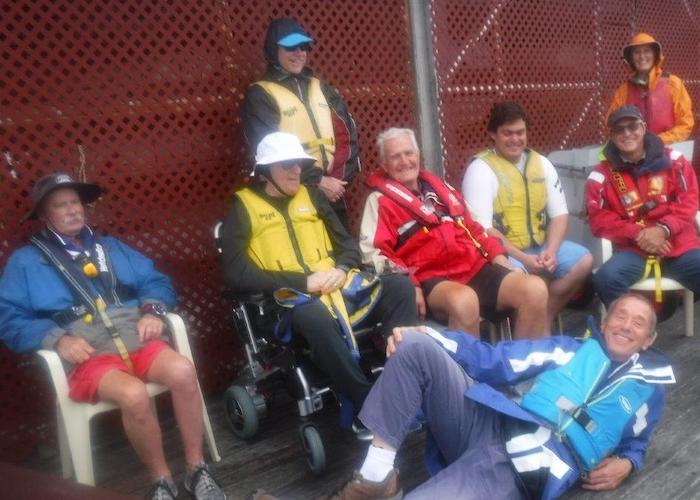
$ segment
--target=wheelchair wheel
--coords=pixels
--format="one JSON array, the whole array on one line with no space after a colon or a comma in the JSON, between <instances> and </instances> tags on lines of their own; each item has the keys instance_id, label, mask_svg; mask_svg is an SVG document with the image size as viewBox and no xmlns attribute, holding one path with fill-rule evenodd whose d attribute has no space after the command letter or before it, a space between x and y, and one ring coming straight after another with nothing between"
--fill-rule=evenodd
<instances>
[{"instance_id":1,"label":"wheelchair wheel","mask_svg":"<svg viewBox=\"0 0 700 500\"><path fill-rule=\"evenodd\" d=\"M224 413L228 424L233 433L240 439L250 439L257 433L259 425L258 413L253 399L244 387L237 385L232 385L226 391L224 395Z\"/></svg>"},{"instance_id":2,"label":"wheelchair wheel","mask_svg":"<svg viewBox=\"0 0 700 500\"><path fill-rule=\"evenodd\" d=\"M303 425L300 430L300 437L310 471L315 475L319 476L325 472L326 466L326 460L324 446L317 428L313 425Z\"/></svg>"}]
</instances>

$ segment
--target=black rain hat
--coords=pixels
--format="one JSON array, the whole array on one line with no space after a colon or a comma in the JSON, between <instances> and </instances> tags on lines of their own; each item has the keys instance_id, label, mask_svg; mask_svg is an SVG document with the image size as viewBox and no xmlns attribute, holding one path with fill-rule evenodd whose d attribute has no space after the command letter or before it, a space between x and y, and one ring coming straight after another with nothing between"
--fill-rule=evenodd
<instances>
[{"instance_id":1,"label":"black rain hat","mask_svg":"<svg viewBox=\"0 0 700 500\"><path fill-rule=\"evenodd\" d=\"M22 221L36 219L38 210L46 197L54 191L58 189L68 188L76 190L83 204L90 203L96 201L103 192L103 189L97 184L84 183L75 181L70 175L62 173L55 173L40 178L34 185L30 194L32 205L31 211L23 217Z\"/></svg>"}]
</instances>

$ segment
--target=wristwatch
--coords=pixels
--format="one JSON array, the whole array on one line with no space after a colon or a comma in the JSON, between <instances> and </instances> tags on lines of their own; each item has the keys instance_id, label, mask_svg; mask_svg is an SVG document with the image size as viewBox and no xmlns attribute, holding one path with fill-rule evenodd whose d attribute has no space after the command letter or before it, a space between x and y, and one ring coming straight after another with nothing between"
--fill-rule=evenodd
<instances>
[{"instance_id":1,"label":"wristwatch","mask_svg":"<svg viewBox=\"0 0 700 500\"><path fill-rule=\"evenodd\" d=\"M141 314L150 314L160 318L164 318L167 314L167 310L165 306L161 303L156 303L151 302L141 305Z\"/></svg>"}]
</instances>

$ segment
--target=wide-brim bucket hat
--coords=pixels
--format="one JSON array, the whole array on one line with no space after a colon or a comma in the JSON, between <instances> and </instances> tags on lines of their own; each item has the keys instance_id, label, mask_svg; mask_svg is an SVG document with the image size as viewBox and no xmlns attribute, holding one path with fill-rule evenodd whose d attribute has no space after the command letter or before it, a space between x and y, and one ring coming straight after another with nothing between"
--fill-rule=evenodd
<instances>
[{"instance_id":1,"label":"wide-brim bucket hat","mask_svg":"<svg viewBox=\"0 0 700 500\"><path fill-rule=\"evenodd\" d=\"M256 164L253 173L260 167L267 166L277 163L298 160L302 165L315 162L315 158L309 155L305 152L301 143L297 136L284 132L274 132L265 136L258 145L255 157Z\"/></svg>"},{"instance_id":2,"label":"wide-brim bucket hat","mask_svg":"<svg viewBox=\"0 0 700 500\"><path fill-rule=\"evenodd\" d=\"M59 189L63 189L67 188L76 190L83 204L91 203L97 200L103 192L103 189L97 184L79 182L73 179L70 175L63 173L55 173L40 178L34 185L30 194L30 199L32 203L32 208L21 220L37 219L38 211L47 196Z\"/></svg>"}]
</instances>

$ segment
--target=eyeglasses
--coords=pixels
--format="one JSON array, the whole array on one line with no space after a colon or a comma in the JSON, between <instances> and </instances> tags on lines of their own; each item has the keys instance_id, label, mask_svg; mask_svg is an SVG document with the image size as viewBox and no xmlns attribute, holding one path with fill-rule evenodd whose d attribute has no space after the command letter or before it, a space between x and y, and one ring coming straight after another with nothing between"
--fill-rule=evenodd
<instances>
[{"instance_id":1,"label":"eyeglasses","mask_svg":"<svg viewBox=\"0 0 700 500\"><path fill-rule=\"evenodd\" d=\"M294 52L300 50L305 52L309 52L311 49L311 45L308 43L305 43L301 44L290 47L280 46L287 52Z\"/></svg>"},{"instance_id":2,"label":"eyeglasses","mask_svg":"<svg viewBox=\"0 0 700 500\"><path fill-rule=\"evenodd\" d=\"M643 125L643 122L639 121L635 121L627 124L616 125L611 128L612 135L623 135L626 131L632 133L638 132Z\"/></svg>"}]
</instances>

